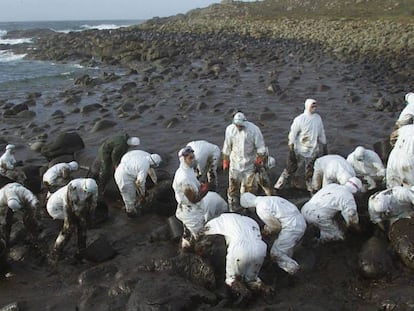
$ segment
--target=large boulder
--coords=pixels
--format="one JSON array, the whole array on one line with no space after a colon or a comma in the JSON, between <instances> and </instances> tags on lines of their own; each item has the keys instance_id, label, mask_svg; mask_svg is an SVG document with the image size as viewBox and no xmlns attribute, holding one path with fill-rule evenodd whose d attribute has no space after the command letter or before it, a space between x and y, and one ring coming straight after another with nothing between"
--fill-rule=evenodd
<instances>
[{"instance_id":1,"label":"large boulder","mask_svg":"<svg viewBox=\"0 0 414 311\"><path fill-rule=\"evenodd\" d=\"M57 137L53 142L44 145L41 150L41 154L46 157L49 161L52 159L62 155L72 155L76 152L84 148L85 146L83 140L78 133L74 132L67 132L59 135Z\"/></svg>"}]
</instances>

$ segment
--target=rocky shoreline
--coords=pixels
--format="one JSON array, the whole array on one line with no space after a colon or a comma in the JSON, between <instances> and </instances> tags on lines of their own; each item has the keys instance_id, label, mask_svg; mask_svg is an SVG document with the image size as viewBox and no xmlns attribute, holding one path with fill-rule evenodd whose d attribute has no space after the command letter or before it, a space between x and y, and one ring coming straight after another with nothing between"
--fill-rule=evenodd
<instances>
[{"instance_id":1,"label":"rocky shoreline","mask_svg":"<svg viewBox=\"0 0 414 311\"><path fill-rule=\"evenodd\" d=\"M403 95L412 89L413 41L413 24L385 21L327 20L283 18L271 21L250 20L244 6L230 15L214 6L208 9L164 19L153 19L142 25L114 30L91 30L66 34L40 30L29 35L37 37L32 43L13 47L14 51L28 53L27 58L78 63L105 68L103 75L78 77L72 86L49 95L39 90L22 98L1 98L3 139L17 144L17 157L44 169L49 163L38 151L62 132L75 131L82 137L86 147L73 156L84 166L90 165L100 142L106 137L123 130L140 137L143 150L160 153L164 161L159 173L171 178L177 167L176 152L192 139L205 139L222 146L225 127L239 108L261 128L266 142L277 163L271 175L273 181L281 173L287 153L287 134L292 118L302 111L304 98L315 97L320 103L318 109L324 121L330 153L347 155L358 145L370 146L388 137L398 113L403 106ZM135 221L126 217L116 189L112 184L109 221L88 231L88 241L106 241L103 245L117 254L114 258L101 262L73 262L69 257L54 268L49 267L40 251L27 244L15 244L11 252L14 276L0 283L0 306L15 301L25 310L135 310L139 309L176 310L236 309L224 287L224 242L212 250L204 276L196 273L200 263L195 256L177 257L177 242L170 239L167 218L176 205L170 189L166 190L164 200ZM260 277L276 291L271 296L255 296L244 308L258 311L267 308L299 310L405 310L413 307L412 292L414 273L403 265L386 246L370 259L379 263L385 262L380 275L361 277L358 264L361 249L372 255L364 246L374 232L366 217L366 197L360 197L362 232L350 232L346 242L328 244L315 248L305 244L294 256L304 268L301 274L291 277L269 262L265 264ZM46 243L50 245L56 236L60 226L43 214L47 229ZM219 171L219 193L225 198L228 174ZM306 194L297 192L285 195L299 205L307 199ZM25 37L25 32L10 32L8 36ZM67 256L74 250L74 243L68 246ZM386 239L380 236L384 245L388 245Z\"/></svg>"}]
</instances>

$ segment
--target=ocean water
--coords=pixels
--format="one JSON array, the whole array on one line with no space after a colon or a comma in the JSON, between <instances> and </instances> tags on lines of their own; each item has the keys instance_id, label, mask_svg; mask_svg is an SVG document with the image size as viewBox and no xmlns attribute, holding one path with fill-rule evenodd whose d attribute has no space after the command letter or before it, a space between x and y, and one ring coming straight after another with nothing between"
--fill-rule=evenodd
<instances>
[{"instance_id":1,"label":"ocean water","mask_svg":"<svg viewBox=\"0 0 414 311\"><path fill-rule=\"evenodd\" d=\"M56 21L34 22L0 22L0 99L5 99L12 94L21 93L52 90L71 84L76 77L86 73L92 75L100 70L97 68L88 68L75 63L71 63L61 64L50 61L35 61L25 59L25 54L16 55L7 49L7 45L13 45L27 42L31 42L31 38L8 39L3 37L11 30L50 29L59 32L82 31L90 29L114 29L142 23L142 20L97 20L95 21Z\"/></svg>"}]
</instances>

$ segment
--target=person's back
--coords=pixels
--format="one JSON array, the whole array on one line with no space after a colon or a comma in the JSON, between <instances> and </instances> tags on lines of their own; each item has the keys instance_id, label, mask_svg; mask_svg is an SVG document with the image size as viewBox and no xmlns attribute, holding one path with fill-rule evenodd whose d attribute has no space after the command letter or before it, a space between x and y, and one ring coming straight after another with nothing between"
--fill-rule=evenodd
<instances>
[{"instance_id":1,"label":"person's back","mask_svg":"<svg viewBox=\"0 0 414 311\"><path fill-rule=\"evenodd\" d=\"M256 212L262 220L266 218L270 215L278 220L283 228L294 224L297 217L302 217L297 207L292 203L285 199L281 197L275 196L258 196L257 199Z\"/></svg>"},{"instance_id":2,"label":"person's back","mask_svg":"<svg viewBox=\"0 0 414 311\"><path fill-rule=\"evenodd\" d=\"M355 172L350 163L346 161L346 159L339 155L330 154L321 157L317 159L314 164L314 172L312 182L312 186L313 190L317 190L326 185L330 183L334 183L336 182L343 185L352 177L356 176Z\"/></svg>"},{"instance_id":3,"label":"person's back","mask_svg":"<svg viewBox=\"0 0 414 311\"><path fill-rule=\"evenodd\" d=\"M403 185L408 186L414 186L414 173L413 175L414 167L414 125L407 125L402 127L398 131L398 138L396 142L394 147L391 152L388 159L386 171L386 182L387 188L391 188L395 186Z\"/></svg>"}]
</instances>

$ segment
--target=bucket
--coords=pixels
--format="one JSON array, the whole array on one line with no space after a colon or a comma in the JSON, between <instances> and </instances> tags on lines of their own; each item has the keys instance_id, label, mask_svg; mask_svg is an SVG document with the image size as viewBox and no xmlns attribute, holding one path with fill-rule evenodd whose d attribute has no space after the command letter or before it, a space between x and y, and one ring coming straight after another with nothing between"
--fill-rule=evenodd
<instances>
[{"instance_id":1,"label":"bucket","mask_svg":"<svg viewBox=\"0 0 414 311\"><path fill-rule=\"evenodd\" d=\"M183 226L182 222L177 219L175 215L172 216L167 219L167 221L170 229L171 239L173 240L177 240L182 237L183 233Z\"/></svg>"}]
</instances>

